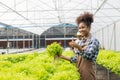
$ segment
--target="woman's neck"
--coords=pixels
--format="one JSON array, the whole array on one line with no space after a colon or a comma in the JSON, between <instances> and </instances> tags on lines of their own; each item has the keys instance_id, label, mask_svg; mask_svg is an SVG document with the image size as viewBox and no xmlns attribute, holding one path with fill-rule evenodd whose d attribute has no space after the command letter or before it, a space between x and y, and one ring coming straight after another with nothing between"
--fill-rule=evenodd
<instances>
[{"instance_id":1,"label":"woman's neck","mask_svg":"<svg viewBox=\"0 0 120 80\"><path fill-rule=\"evenodd\" d=\"M85 37L87 40L90 36L90 33L88 33Z\"/></svg>"}]
</instances>

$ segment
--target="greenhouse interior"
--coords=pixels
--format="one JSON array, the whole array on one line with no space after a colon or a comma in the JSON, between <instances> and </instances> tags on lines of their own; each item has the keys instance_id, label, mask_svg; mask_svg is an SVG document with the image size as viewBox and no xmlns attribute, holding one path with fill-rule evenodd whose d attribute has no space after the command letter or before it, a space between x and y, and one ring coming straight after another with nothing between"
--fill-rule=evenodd
<instances>
[{"instance_id":1,"label":"greenhouse interior","mask_svg":"<svg viewBox=\"0 0 120 80\"><path fill-rule=\"evenodd\" d=\"M0 59L1 64L0 69L1 70L0 75L0 80L94 80L94 79L83 79L82 74L78 72L76 65L70 61L63 60L59 55L64 55L69 57L74 56L74 50L70 47L70 42L77 39L78 26L76 22L77 17L86 12L93 14L94 21L91 25L90 34L94 37L99 41L99 50L97 58L94 64L95 80L116 80L120 80L120 36L120 0L64 0L8 0L0 0ZM82 58L84 58L81 53ZM57 59L55 58L57 54ZM53 51L54 52L48 52Z\"/></svg>"}]
</instances>

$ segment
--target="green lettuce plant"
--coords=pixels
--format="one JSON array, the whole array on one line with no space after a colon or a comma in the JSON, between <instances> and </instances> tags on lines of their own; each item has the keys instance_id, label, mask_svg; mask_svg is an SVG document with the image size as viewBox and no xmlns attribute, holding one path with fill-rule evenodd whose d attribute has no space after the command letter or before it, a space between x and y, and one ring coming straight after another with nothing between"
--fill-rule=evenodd
<instances>
[{"instance_id":1,"label":"green lettuce plant","mask_svg":"<svg viewBox=\"0 0 120 80\"><path fill-rule=\"evenodd\" d=\"M62 54L62 49L61 45L56 42L51 43L53 44L48 45L46 49L47 53L51 56L60 55Z\"/></svg>"}]
</instances>

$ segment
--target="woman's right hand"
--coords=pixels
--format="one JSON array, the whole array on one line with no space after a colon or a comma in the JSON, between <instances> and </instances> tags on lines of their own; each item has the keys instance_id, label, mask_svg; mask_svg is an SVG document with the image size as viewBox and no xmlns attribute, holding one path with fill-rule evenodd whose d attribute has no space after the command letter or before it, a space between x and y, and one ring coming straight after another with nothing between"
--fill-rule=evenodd
<instances>
[{"instance_id":1,"label":"woman's right hand","mask_svg":"<svg viewBox=\"0 0 120 80\"><path fill-rule=\"evenodd\" d=\"M76 41L71 41L70 43L69 41L69 46L73 48L73 47L78 48L79 45L74 42Z\"/></svg>"}]
</instances>

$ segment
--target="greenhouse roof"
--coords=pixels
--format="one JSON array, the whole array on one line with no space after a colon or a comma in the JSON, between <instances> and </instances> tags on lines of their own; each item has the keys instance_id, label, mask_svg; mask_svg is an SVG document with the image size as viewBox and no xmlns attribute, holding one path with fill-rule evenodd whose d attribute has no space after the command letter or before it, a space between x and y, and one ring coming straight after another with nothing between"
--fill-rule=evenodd
<instances>
[{"instance_id":1,"label":"greenhouse roof","mask_svg":"<svg viewBox=\"0 0 120 80\"><path fill-rule=\"evenodd\" d=\"M49 28L62 23L69 23L75 25L76 25L75 20L77 16L86 11L86 12L90 12L94 14L94 22L92 25L92 30L90 31L94 32L102 28L112 24L120 20L120 0L82 0L8 0L0 0L0 22L16 27L32 32L39 35Z\"/></svg>"}]
</instances>

